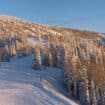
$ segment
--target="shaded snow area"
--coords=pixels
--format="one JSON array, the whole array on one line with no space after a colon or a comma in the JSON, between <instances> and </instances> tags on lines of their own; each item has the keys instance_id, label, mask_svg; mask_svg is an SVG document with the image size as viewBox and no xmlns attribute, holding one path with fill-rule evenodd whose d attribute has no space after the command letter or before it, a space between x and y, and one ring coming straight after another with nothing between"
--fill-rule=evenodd
<instances>
[{"instance_id":1,"label":"shaded snow area","mask_svg":"<svg viewBox=\"0 0 105 105\"><path fill-rule=\"evenodd\" d=\"M31 68L32 56L28 56L30 57L27 57L19 59L14 58L10 61L12 62L5 62L0 65L0 105L79 105L72 100L66 97L64 94L66 94L64 89L62 85L61 78L61 74L59 69L51 68L44 68L43 70L39 71L38 70L36 71L32 69Z\"/></svg>"}]
</instances>

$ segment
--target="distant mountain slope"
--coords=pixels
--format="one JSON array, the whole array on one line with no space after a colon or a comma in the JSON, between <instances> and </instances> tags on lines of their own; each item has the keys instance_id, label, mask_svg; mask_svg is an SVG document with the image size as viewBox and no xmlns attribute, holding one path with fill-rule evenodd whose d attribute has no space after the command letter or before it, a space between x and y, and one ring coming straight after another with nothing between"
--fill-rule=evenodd
<instances>
[{"instance_id":1,"label":"distant mountain slope","mask_svg":"<svg viewBox=\"0 0 105 105\"><path fill-rule=\"evenodd\" d=\"M16 17L8 16L0 16L0 52L0 59L4 59L6 58L2 58L5 54L7 57L7 53L9 55L14 55L18 52L20 51L26 53L28 49L28 53L32 52L32 49L30 48L35 48L35 42L33 47L32 38L35 39L46 41L46 44L51 43L61 44L65 44L67 45L69 39L74 36L82 37L84 39L94 40L96 39L101 40L99 39L105 35L97 32L94 32L82 30L73 29L61 27L55 26L45 25L36 23L32 23L22 19ZM31 41L30 39L31 37Z\"/></svg>"},{"instance_id":2,"label":"distant mountain slope","mask_svg":"<svg viewBox=\"0 0 105 105\"><path fill-rule=\"evenodd\" d=\"M60 35L64 35L75 34L79 34L84 37L88 37L86 36L93 38L91 37L96 37L100 34L98 32L94 32L90 31L80 30L67 28L54 26L46 25L36 23L32 23L22 19L10 16L0 16L0 35L8 35L12 34L13 35L21 34L32 35L36 36L40 34L43 35L50 35L50 34L59 36Z\"/></svg>"}]
</instances>

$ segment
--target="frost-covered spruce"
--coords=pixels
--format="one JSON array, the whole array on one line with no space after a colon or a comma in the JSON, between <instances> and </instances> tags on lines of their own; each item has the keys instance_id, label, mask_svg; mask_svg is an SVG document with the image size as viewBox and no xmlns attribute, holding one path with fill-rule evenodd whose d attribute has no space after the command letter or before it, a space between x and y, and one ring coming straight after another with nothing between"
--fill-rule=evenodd
<instances>
[{"instance_id":1,"label":"frost-covered spruce","mask_svg":"<svg viewBox=\"0 0 105 105\"><path fill-rule=\"evenodd\" d=\"M52 56L51 52L50 43L47 43L47 47L42 53L42 65L46 66L50 66L51 68L52 64Z\"/></svg>"},{"instance_id":2,"label":"frost-covered spruce","mask_svg":"<svg viewBox=\"0 0 105 105\"><path fill-rule=\"evenodd\" d=\"M60 49L59 60L59 65L62 70L64 68L65 60L65 50L62 46Z\"/></svg>"},{"instance_id":3,"label":"frost-covered spruce","mask_svg":"<svg viewBox=\"0 0 105 105\"><path fill-rule=\"evenodd\" d=\"M34 58L32 62L32 68L36 70L40 70L41 68L41 59L40 48L37 46L35 50L35 53Z\"/></svg>"},{"instance_id":4,"label":"frost-covered spruce","mask_svg":"<svg viewBox=\"0 0 105 105\"><path fill-rule=\"evenodd\" d=\"M56 45L52 44L50 44L51 50L52 59L52 63L53 67L57 67L58 65L58 54L57 50Z\"/></svg>"},{"instance_id":5,"label":"frost-covered spruce","mask_svg":"<svg viewBox=\"0 0 105 105\"><path fill-rule=\"evenodd\" d=\"M42 65L45 66L50 66L50 62L49 57L47 52L46 51L43 55L42 61Z\"/></svg>"}]
</instances>

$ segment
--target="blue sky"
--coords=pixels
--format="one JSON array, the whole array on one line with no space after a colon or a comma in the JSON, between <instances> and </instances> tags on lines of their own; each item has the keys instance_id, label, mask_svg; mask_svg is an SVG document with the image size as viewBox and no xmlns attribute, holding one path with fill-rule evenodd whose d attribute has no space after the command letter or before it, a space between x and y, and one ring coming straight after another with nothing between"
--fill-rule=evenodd
<instances>
[{"instance_id":1,"label":"blue sky","mask_svg":"<svg viewBox=\"0 0 105 105\"><path fill-rule=\"evenodd\" d=\"M105 32L105 0L0 0L0 14L6 15L10 15L20 17L30 21L42 23L54 25L60 25L68 27L77 28L81 29L92 30L101 32Z\"/></svg>"}]
</instances>

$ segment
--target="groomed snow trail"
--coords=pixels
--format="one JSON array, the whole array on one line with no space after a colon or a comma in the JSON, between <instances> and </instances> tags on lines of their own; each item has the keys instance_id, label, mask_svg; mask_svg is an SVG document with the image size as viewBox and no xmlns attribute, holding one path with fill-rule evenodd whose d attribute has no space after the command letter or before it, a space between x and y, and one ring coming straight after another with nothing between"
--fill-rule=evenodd
<instances>
[{"instance_id":1,"label":"groomed snow trail","mask_svg":"<svg viewBox=\"0 0 105 105\"><path fill-rule=\"evenodd\" d=\"M19 59L12 59L12 61L3 63L0 66L0 105L78 105L77 103L72 100L71 100L65 96L64 95L65 91L63 87L62 89L61 78L60 69L50 68L45 68L45 69L40 71L36 71L32 69L31 68L32 56L28 56L30 57L27 57Z\"/></svg>"}]
</instances>

